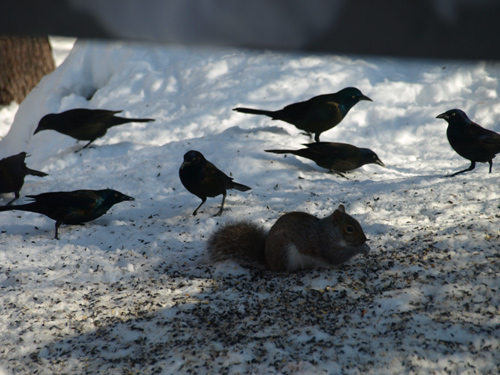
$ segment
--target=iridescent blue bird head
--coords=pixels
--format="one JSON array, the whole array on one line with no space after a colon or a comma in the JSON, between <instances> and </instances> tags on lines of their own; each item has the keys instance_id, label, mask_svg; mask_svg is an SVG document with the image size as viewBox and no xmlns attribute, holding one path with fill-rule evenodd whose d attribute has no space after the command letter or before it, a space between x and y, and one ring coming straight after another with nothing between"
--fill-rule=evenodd
<instances>
[{"instance_id":1,"label":"iridescent blue bird head","mask_svg":"<svg viewBox=\"0 0 500 375\"><path fill-rule=\"evenodd\" d=\"M451 109L437 116L436 118L444 119L445 120L450 124L457 122L468 124L472 122L465 113L465 112L459 109Z\"/></svg>"}]
</instances>

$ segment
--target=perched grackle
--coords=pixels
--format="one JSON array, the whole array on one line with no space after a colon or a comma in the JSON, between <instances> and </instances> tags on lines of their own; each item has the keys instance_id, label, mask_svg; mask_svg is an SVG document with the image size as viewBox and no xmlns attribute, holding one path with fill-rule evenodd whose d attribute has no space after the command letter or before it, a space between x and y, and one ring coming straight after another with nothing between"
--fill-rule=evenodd
<instances>
[{"instance_id":1,"label":"perched grackle","mask_svg":"<svg viewBox=\"0 0 500 375\"><path fill-rule=\"evenodd\" d=\"M7 203L8 206L20 197L20 191L24 183L24 179L26 175L32 175L40 177L48 176L46 173L28 168L25 163L26 152L23 152L0 160L0 193L7 193L14 192L15 196L12 200Z\"/></svg>"},{"instance_id":2,"label":"perched grackle","mask_svg":"<svg viewBox=\"0 0 500 375\"><path fill-rule=\"evenodd\" d=\"M61 224L79 224L97 219L108 211L114 205L123 201L131 201L135 199L110 188L102 190L79 190L67 192L52 192L26 196L34 200L33 202L21 205L4 206L0 207L0 211L17 210L33 212L43 214L56 221L55 228L55 239L59 239L58 234L58 229Z\"/></svg>"},{"instance_id":3,"label":"perched grackle","mask_svg":"<svg viewBox=\"0 0 500 375\"><path fill-rule=\"evenodd\" d=\"M199 209L205 202L208 197L214 197L223 194L222 202L219 212L214 216L220 216L223 210L227 189L235 189L241 191L246 191L251 189L250 187L234 182L234 180L221 171L210 162L206 160L204 156L198 151L190 150L184 156L184 161L179 170L179 174L181 182L188 191L197 196L202 200L201 204L194 210L193 215L196 215Z\"/></svg>"},{"instance_id":4,"label":"perched grackle","mask_svg":"<svg viewBox=\"0 0 500 375\"><path fill-rule=\"evenodd\" d=\"M457 109L453 109L436 116L448 122L447 135L448 140L451 146L460 156L471 161L471 164L469 168L453 173L450 177L475 169L476 162L489 162L489 174L492 171L493 159L497 153L500 153L500 134L484 128L469 119L467 115L461 110Z\"/></svg>"},{"instance_id":5,"label":"perched grackle","mask_svg":"<svg viewBox=\"0 0 500 375\"><path fill-rule=\"evenodd\" d=\"M58 132L72 137L78 140L89 141L82 149L87 147L98 138L103 137L109 128L119 125L132 122L150 122L156 120L145 118L125 118L114 115L123 111L115 111L99 109L86 109L80 108L78 109L73 109L57 114L47 114L40 120L34 134L44 130L54 130Z\"/></svg>"},{"instance_id":6,"label":"perched grackle","mask_svg":"<svg viewBox=\"0 0 500 375\"><path fill-rule=\"evenodd\" d=\"M291 104L280 110L274 111L246 108L234 108L233 110L238 112L252 114L265 115L270 117L274 120L281 120L294 125L299 129L306 131L310 135L314 133L314 141L319 142L320 134L334 127L340 123L354 105L362 100L373 101L362 93L359 89L352 87L347 87L335 93L316 96L306 101Z\"/></svg>"},{"instance_id":7,"label":"perched grackle","mask_svg":"<svg viewBox=\"0 0 500 375\"><path fill-rule=\"evenodd\" d=\"M299 156L307 158L314 161L319 166L327 169L344 177L343 172L354 170L366 164L373 163L385 167L384 164L372 150L365 148L359 148L353 145L343 143L325 142L315 142L317 143L304 144L307 148L296 150L264 150L267 152L282 154L290 153Z\"/></svg>"}]
</instances>

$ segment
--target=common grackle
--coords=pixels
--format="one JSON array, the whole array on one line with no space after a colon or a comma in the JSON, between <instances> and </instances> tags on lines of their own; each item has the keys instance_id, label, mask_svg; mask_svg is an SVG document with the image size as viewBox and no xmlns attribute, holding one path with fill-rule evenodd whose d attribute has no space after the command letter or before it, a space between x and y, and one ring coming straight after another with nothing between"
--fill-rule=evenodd
<instances>
[{"instance_id":1,"label":"common grackle","mask_svg":"<svg viewBox=\"0 0 500 375\"><path fill-rule=\"evenodd\" d=\"M319 166L327 169L344 177L343 172L354 170L366 164L373 163L385 167L384 164L372 150L365 148L359 148L353 145L343 143L325 142L315 142L317 143L304 144L307 148L296 150L264 150L267 152L282 154L290 153L299 156L307 158L314 161Z\"/></svg>"},{"instance_id":2,"label":"common grackle","mask_svg":"<svg viewBox=\"0 0 500 375\"><path fill-rule=\"evenodd\" d=\"M14 192L15 196L12 200L7 203L8 206L20 197L20 191L24 183L25 175L32 175L42 177L47 176L46 173L28 168L25 163L26 151L0 160L0 193L7 193Z\"/></svg>"},{"instance_id":3,"label":"common grackle","mask_svg":"<svg viewBox=\"0 0 500 375\"><path fill-rule=\"evenodd\" d=\"M123 201L131 201L135 199L112 189L105 189L103 190L79 190L67 192L50 192L37 195L30 195L26 197L33 199L34 201L30 203L20 205L4 206L0 207L0 211L17 210L33 212L43 214L56 221L55 226L55 239L59 239L58 234L58 229L61 224L79 224L93 220L103 215L114 205Z\"/></svg>"},{"instance_id":4,"label":"common grackle","mask_svg":"<svg viewBox=\"0 0 500 375\"><path fill-rule=\"evenodd\" d=\"M453 109L436 116L448 122L447 135L448 140L451 146L460 156L471 161L471 164L469 168L453 173L450 177L475 169L476 162L489 162L489 174L492 171L493 159L497 153L500 153L500 134L484 128L469 119L467 115L460 109Z\"/></svg>"},{"instance_id":5,"label":"common grackle","mask_svg":"<svg viewBox=\"0 0 500 375\"><path fill-rule=\"evenodd\" d=\"M314 141L319 142L320 134L334 127L340 123L354 105L362 100L373 101L362 93L359 89L352 87L347 87L335 93L316 96L306 101L294 103L287 106L280 110L274 111L246 108L234 108L233 110L238 112L252 114L265 115L270 117L274 120L281 120L294 125L299 129L306 131L310 135L314 133Z\"/></svg>"},{"instance_id":6,"label":"common grackle","mask_svg":"<svg viewBox=\"0 0 500 375\"><path fill-rule=\"evenodd\" d=\"M56 114L47 114L40 120L38 125L34 132L34 134L44 130L54 130L58 132L72 137L78 140L89 141L82 149L87 147L98 138L103 137L109 128L119 125L132 122L150 122L156 120L145 118L125 118L114 115L123 111L115 111L99 109L86 109L80 108L69 110Z\"/></svg>"},{"instance_id":7,"label":"common grackle","mask_svg":"<svg viewBox=\"0 0 500 375\"><path fill-rule=\"evenodd\" d=\"M206 160L204 156L198 151L190 150L184 156L184 161L179 170L179 174L181 182L188 191L197 196L202 200L201 204L194 210L193 215L196 215L199 209L205 202L208 197L214 197L223 194L222 202L219 212L214 216L220 216L223 210L227 189L235 189L241 191L247 191L251 189L250 187L234 182L234 180L221 171L210 162Z\"/></svg>"}]
</instances>

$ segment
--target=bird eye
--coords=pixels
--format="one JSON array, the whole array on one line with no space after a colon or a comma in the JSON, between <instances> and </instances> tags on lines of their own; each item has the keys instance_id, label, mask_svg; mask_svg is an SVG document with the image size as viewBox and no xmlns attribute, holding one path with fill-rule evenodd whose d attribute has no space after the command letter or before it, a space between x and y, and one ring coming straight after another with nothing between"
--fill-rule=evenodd
<instances>
[{"instance_id":1,"label":"bird eye","mask_svg":"<svg viewBox=\"0 0 500 375\"><path fill-rule=\"evenodd\" d=\"M452 116L455 116L457 114L454 112L453 111Z\"/></svg>"},{"instance_id":2,"label":"bird eye","mask_svg":"<svg viewBox=\"0 0 500 375\"><path fill-rule=\"evenodd\" d=\"M352 99L356 99L356 96L354 95L353 94Z\"/></svg>"},{"instance_id":3,"label":"bird eye","mask_svg":"<svg viewBox=\"0 0 500 375\"><path fill-rule=\"evenodd\" d=\"M351 234L354 233L355 230L353 226L351 225L346 225L344 229L347 234Z\"/></svg>"}]
</instances>

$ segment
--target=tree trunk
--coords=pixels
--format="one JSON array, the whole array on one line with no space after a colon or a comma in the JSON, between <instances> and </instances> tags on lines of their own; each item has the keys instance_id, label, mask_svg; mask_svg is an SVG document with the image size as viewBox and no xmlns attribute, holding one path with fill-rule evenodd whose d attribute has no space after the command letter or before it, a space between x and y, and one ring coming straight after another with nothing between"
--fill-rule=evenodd
<instances>
[{"instance_id":1,"label":"tree trunk","mask_svg":"<svg viewBox=\"0 0 500 375\"><path fill-rule=\"evenodd\" d=\"M0 105L7 105L14 101L20 104L27 95L39 82L43 76L53 71L55 66L48 37L32 37L0 36Z\"/></svg>"}]
</instances>

